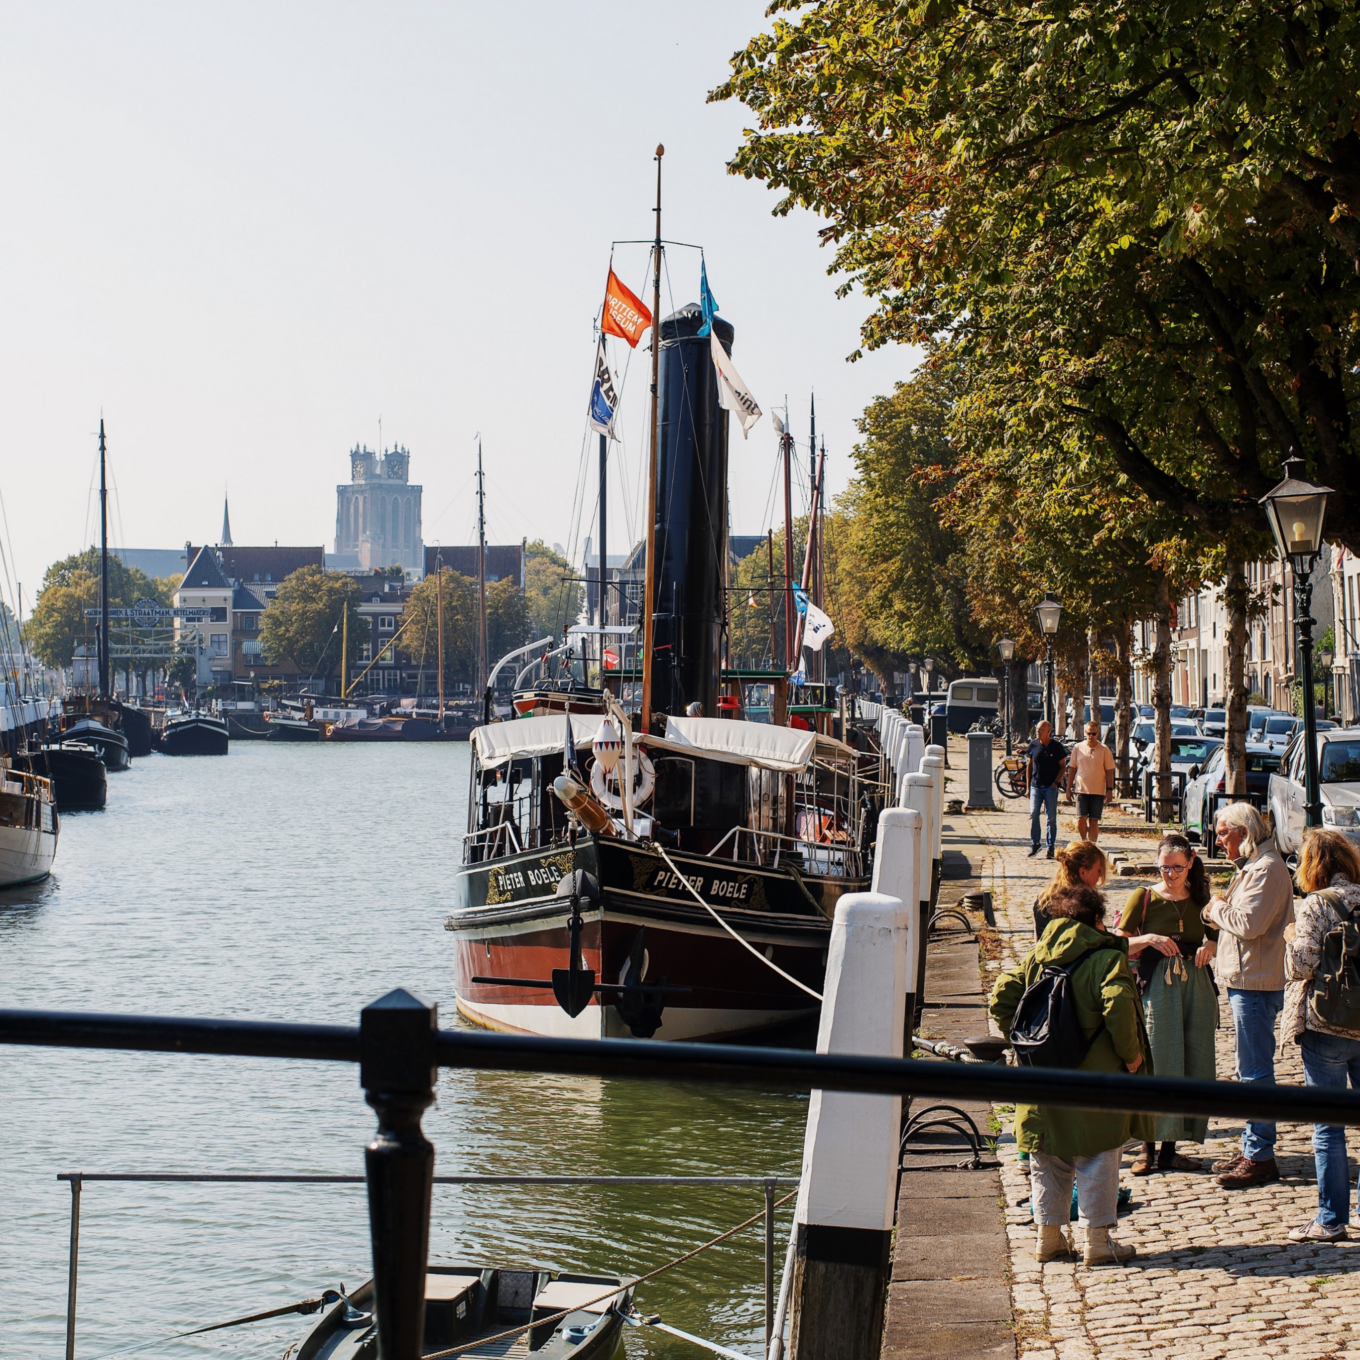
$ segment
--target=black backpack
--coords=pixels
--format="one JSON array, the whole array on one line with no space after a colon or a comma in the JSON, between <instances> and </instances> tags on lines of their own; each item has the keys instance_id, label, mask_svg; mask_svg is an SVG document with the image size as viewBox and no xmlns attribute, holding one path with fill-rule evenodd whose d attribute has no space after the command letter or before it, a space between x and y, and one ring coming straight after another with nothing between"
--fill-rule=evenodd
<instances>
[{"instance_id":1,"label":"black backpack","mask_svg":"<svg viewBox=\"0 0 1360 1360\"><path fill-rule=\"evenodd\" d=\"M1038 1067L1076 1069L1082 1064L1100 1030L1087 1039L1080 1023L1071 990L1071 975L1077 967L1093 954L1109 947L1096 946L1065 966L1046 965L1040 975L1024 992L1013 1016L1009 1039L1019 1065Z\"/></svg>"},{"instance_id":2,"label":"black backpack","mask_svg":"<svg viewBox=\"0 0 1360 1360\"><path fill-rule=\"evenodd\" d=\"M1360 924L1348 910L1340 894L1329 888L1317 893L1342 919L1326 932L1321 943L1321 958L1313 978L1309 996L1309 1007L1315 1017L1331 1027L1360 1034Z\"/></svg>"}]
</instances>

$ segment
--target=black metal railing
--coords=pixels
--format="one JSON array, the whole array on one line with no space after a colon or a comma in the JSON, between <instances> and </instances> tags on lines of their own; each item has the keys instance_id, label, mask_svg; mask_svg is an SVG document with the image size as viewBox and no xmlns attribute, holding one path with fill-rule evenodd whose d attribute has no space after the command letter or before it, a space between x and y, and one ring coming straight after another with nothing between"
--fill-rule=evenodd
<instances>
[{"instance_id":1,"label":"black metal railing","mask_svg":"<svg viewBox=\"0 0 1360 1360\"><path fill-rule=\"evenodd\" d=\"M0 1009L0 1043L330 1061L357 1062L367 1101L378 1115L377 1134L365 1150L376 1310L383 1360L420 1360L434 1154L420 1127L421 1114L433 1100L437 1067L659 1080L715 1082L765 1091L832 1090L900 1096L1050 1105L1079 1108L1360 1126L1360 1091L952 1063L739 1046L633 1040L580 1040L437 1029L437 1009L398 989L363 1009L358 1027Z\"/></svg>"}]
</instances>

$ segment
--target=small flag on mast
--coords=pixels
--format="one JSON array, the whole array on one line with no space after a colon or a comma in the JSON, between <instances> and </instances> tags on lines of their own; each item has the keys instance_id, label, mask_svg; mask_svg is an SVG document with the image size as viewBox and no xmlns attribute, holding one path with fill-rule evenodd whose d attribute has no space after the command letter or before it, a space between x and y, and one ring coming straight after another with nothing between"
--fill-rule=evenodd
<instances>
[{"instance_id":1,"label":"small flag on mast","mask_svg":"<svg viewBox=\"0 0 1360 1360\"><path fill-rule=\"evenodd\" d=\"M747 437L750 429L761 417L761 408L748 390L715 332L710 331L711 351L718 378L718 398L720 407L735 413L743 431L743 438Z\"/></svg>"},{"instance_id":2,"label":"small flag on mast","mask_svg":"<svg viewBox=\"0 0 1360 1360\"><path fill-rule=\"evenodd\" d=\"M642 334L652 323L651 313L644 303L621 282L611 268L608 277L601 324L602 332L620 337L635 348Z\"/></svg>"},{"instance_id":3,"label":"small flag on mast","mask_svg":"<svg viewBox=\"0 0 1360 1360\"><path fill-rule=\"evenodd\" d=\"M834 635L835 629L832 620L819 607L812 603L804 590L795 584L793 591L797 611L804 620L803 643L806 648L815 651L820 651L825 642Z\"/></svg>"},{"instance_id":4,"label":"small flag on mast","mask_svg":"<svg viewBox=\"0 0 1360 1360\"><path fill-rule=\"evenodd\" d=\"M608 365L603 333L601 334L597 349L597 356L589 406L588 422L591 428L610 438L614 437L613 425L617 404L617 398L613 382L613 377Z\"/></svg>"},{"instance_id":5,"label":"small flag on mast","mask_svg":"<svg viewBox=\"0 0 1360 1360\"><path fill-rule=\"evenodd\" d=\"M697 333L698 338L711 334L712 321L719 308L709 286L706 274L706 262L701 261L700 304L704 320L703 324Z\"/></svg>"}]
</instances>

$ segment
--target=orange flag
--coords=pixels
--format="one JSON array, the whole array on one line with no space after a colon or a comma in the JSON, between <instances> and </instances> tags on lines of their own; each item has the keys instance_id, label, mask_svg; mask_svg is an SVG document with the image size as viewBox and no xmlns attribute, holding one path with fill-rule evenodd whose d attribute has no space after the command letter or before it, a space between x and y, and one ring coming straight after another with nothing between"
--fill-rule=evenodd
<instances>
[{"instance_id":1,"label":"orange flag","mask_svg":"<svg viewBox=\"0 0 1360 1360\"><path fill-rule=\"evenodd\" d=\"M632 348L636 346L643 332L651 325L652 319L650 311L617 277L611 267L608 277L602 320L602 331L624 339Z\"/></svg>"}]
</instances>

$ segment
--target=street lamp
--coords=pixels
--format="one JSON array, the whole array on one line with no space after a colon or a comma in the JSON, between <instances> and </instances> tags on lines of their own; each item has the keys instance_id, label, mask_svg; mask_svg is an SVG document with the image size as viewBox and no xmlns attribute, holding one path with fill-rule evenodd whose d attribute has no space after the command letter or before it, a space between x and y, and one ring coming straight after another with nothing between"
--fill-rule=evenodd
<instances>
[{"instance_id":1,"label":"street lamp","mask_svg":"<svg viewBox=\"0 0 1360 1360\"><path fill-rule=\"evenodd\" d=\"M1052 639L1058 630L1062 609L1061 604L1052 597L1051 592L1046 591L1044 599L1036 607L1036 613L1044 639L1046 652L1045 663L1046 667L1044 708L1045 718L1052 726L1055 720L1054 672L1052 650Z\"/></svg>"},{"instance_id":2,"label":"street lamp","mask_svg":"<svg viewBox=\"0 0 1360 1360\"><path fill-rule=\"evenodd\" d=\"M1007 757L1013 754L1011 719L1011 665L1015 650L1015 642L1007 637L1002 637L997 645L1000 656L1005 665L1004 676L1004 729Z\"/></svg>"},{"instance_id":3,"label":"street lamp","mask_svg":"<svg viewBox=\"0 0 1360 1360\"><path fill-rule=\"evenodd\" d=\"M933 658L927 657L923 660L923 665L926 676L924 683L924 688L927 693L931 693L933 679L932 673L934 665Z\"/></svg>"},{"instance_id":4,"label":"street lamp","mask_svg":"<svg viewBox=\"0 0 1360 1360\"><path fill-rule=\"evenodd\" d=\"M1284 461L1285 478L1261 499L1282 560L1289 564L1293 576L1296 624L1298 628L1304 696L1305 767L1305 825L1311 827L1321 826L1316 718L1313 670L1313 624L1311 613L1311 574L1322 546L1326 501L1331 488L1310 483L1302 477L1303 460L1292 456Z\"/></svg>"}]
</instances>

